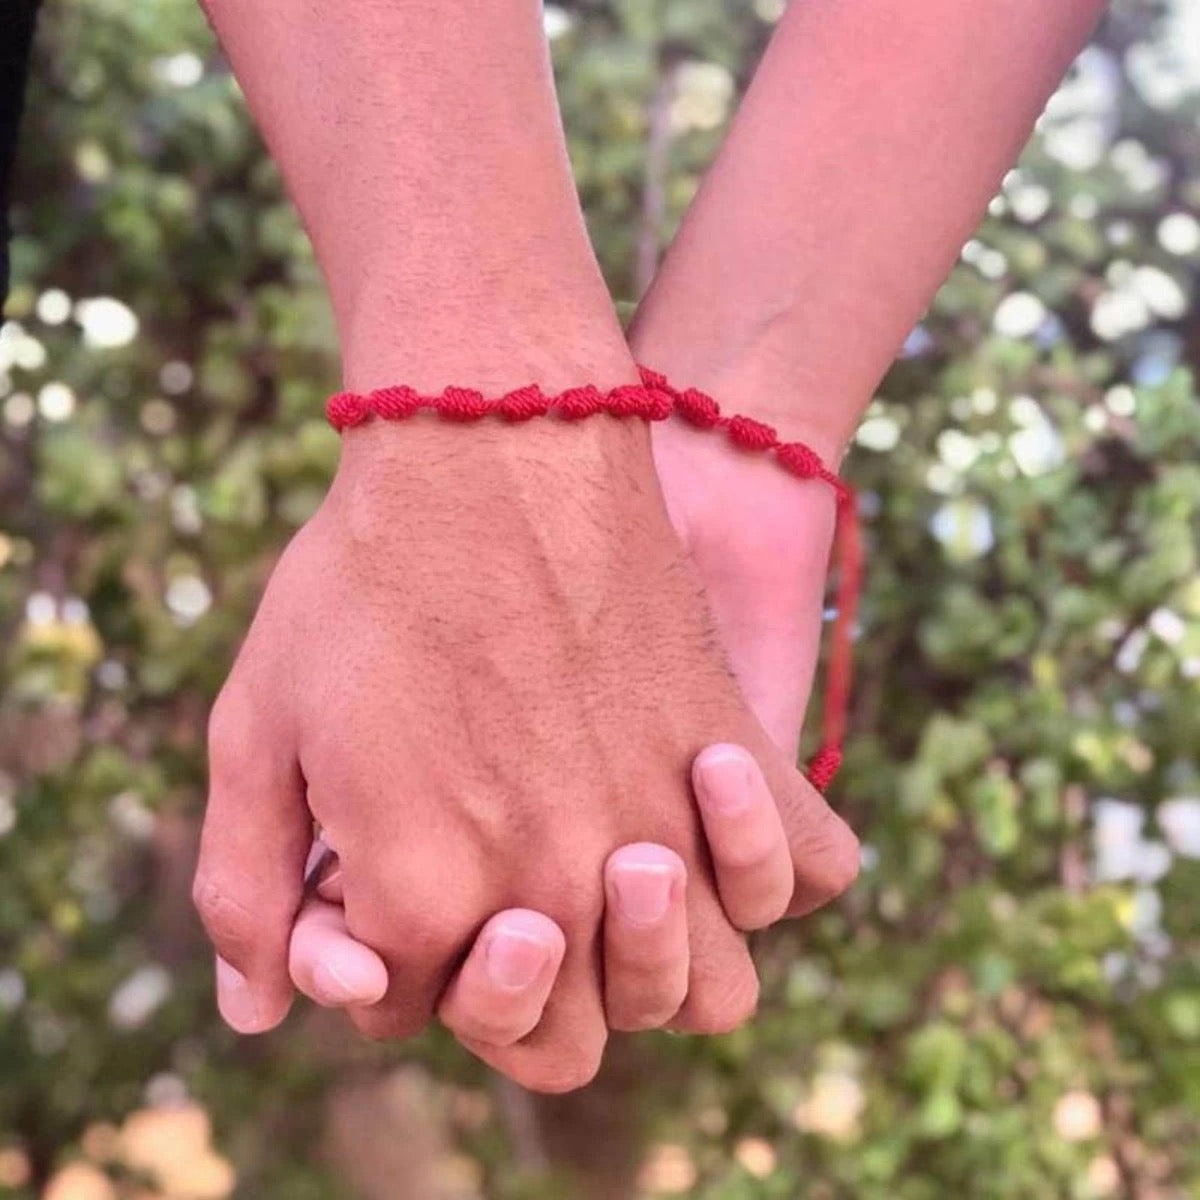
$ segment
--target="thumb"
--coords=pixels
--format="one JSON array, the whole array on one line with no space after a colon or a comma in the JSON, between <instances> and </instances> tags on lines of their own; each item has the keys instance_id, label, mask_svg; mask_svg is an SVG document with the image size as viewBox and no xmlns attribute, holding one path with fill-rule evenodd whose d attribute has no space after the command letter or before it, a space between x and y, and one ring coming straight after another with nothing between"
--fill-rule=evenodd
<instances>
[{"instance_id":1,"label":"thumb","mask_svg":"<svg viewBox=\"0 0 1200 1200\"><path fill-rule=\"evenodd\" d=\"M374 1004L382 999L388 988L387 967L373 950L352 938L347 929L344 911L340 905L313 898L304 902L291 934L289 966L291 978L298 990L325 1007L343 1007Z\"/></svg>"},{"instance_id":2,"label":"thumb","mask_svg":"<svg viewBox=\"0 0 1200 1200\"><path fill-rule=\"evenodd\" d=\"M304 866L313 833L300 769L291 754L273 753L270 740L253 737L254 717L227 689L218 700L210 722L209 747L210 788L193 891L194 904L217 953L217 1004L225 1021L239 1033L259 1033L275 1027L286 1016L293 994L288 972L288 945L292 923L301 902Z\"/></svg>"}]
</instances>

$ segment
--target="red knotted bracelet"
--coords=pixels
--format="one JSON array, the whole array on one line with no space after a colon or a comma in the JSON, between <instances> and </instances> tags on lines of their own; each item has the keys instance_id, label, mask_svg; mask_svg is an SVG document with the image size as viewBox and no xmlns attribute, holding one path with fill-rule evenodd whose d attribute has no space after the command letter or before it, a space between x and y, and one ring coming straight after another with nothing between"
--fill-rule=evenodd
<instances>
[{"instance_id":1,"label":"red knotted bracelet","mask_svg":"<svg viewBox=\"0 0 1200 1200\"><path fill-rule=\"evenodd\" d=\"M807 776L820 791L826 789L841 764L852 671L852 634L861 587L862 558L855 493L807 444L781 441L773 427L744 416L723 417L715 400L698 389L677 390L661 374L640 366L641 383L603 391L590 385L573 388L549 397L535 384L522 387L492 401L476 390L452 386L437 395L423 395L406 386L382 388L364 394L344 392L333 395L327 403L327 420L340 433L374 417L398 421L422 411L436 412L443 420L469 422L492 416L514 423L549 415L566 420L578 420L603 413L620 418L634 417L655 421L677 414L697 428L724 431L735 447L769 455L798 479L823 481L833 489L837 504L835 554L839 567L836 616L833 628L820 747L808 763Z\"/></svg>"}]
</instances>

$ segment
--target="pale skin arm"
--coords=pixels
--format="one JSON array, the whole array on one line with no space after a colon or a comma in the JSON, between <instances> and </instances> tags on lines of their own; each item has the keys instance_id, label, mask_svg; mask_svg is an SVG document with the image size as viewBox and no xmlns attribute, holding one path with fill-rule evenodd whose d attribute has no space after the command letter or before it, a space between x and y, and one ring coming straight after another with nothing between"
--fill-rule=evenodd
<instances>
[{"instance_id":1,"label":"pale skin arm","mask_svg":"<svg viewBox=\"0 0 1200 1200\"><path fill-rule=\"evenodd\" d=\"M836 4L793 0L777 28L736 118L635 318L629 341L637 360L717 396L725 407L774 423L784 437L806 441L835 465L895 354L947 275L1054 89L1104 9L1101 0L845 0ZM825 488L798 489L752 457L733 458L705 437L669 422L655 429L655 459L673 517L705 580L707 595L744 692L774 737L787 745L803 719L816 661L833 506Z\"/></svg>"},{"instance_id":2,"label":"pale skin arm","mask_svg":"<svg viewBox=\"0 0 1200 1200\"><path fill-rule=\"evenodd\" d=\"M950 270L990 199L1032 132L1033 123L1100 16L1102 0L845 0L836 4L793 0L781 20L728 136L636 317L631 340L636 356L687 383L709 387L737 410L754 413L798 438L805 437L836 461L882 376Z\"/></svg>"}]
</instances>

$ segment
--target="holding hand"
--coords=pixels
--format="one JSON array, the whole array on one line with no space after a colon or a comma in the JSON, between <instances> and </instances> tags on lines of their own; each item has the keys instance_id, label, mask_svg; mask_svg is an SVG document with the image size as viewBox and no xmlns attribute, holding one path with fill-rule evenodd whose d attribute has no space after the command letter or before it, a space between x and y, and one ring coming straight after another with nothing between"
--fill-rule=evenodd
<instances>
[{"instance_id":1,"label":"holding hand","mask_svg":"<svg viewBox=\"0 0 1200 1200\"><path fill-rule=\"evenodd\" d=\"M832 530L832 506L823 487L798 485L767 464L669 422L653 427L656 466L674 525L698 563L734 673L781 746L795 745L805 689L812 677L821 622L825 549ZM716 745L700 752L692 766L693 787L722 904L732 924L746 931L771 925L786 910L803 913L830 899L854 877L858 850L850 843L830 865L825 892L797 890L784 821L753 758L739 747ZM605 867L604 969L606 1017L612 1029L689 1028L676 1017L687 984L688 942L683 897L685 870L677 855L665 847L644 844L624 847L610 855ZM552 989L566 937L545 914L516 910L498 914L487 923L439 1007L439 1016L464 1044L493 1065L532 1087L545 1087L555 1065L544 1056L521 1060L507 1048L534 1029ZM349 937L340 910L340 866L323 880L318 899L307 903L292 934L291 973L296 986L319 1003L334 1007L371 1004L386 990L387 970L378 956ZM488 950L509 941L512 956L532 970L528 983L510 989L488 976ZM669 899L657 920L641 921L622 905L619 884L625 877L636 898L647 902L658 885L666 884ZM788 813L800 855L818 848L805 843L803 827Z\"/></svg>"},{"instance_id":2,"label":"holding hand","mask_svg":"<svg viewBox=\"0 0 1200 1200\"><path fill-rule=\"evenodd\" d=\"M688 979L687 876L682 859L665 847L642 843L617 849L605 863L604 971L606 1015L610 1029L639 1030L669 1025L684 1001ZM558 1083L560 1066L542 1057L526 1060L512 1047L536 1028L553 989L565 947L565 934L549 917L523 908L500 912L486 923L439 1006L438 1016L468 1049L529 1087L545 1089ZM792 872L782 824L763 777L748 754L736 746L713 746L697 756L693 776L722 904L741 929L750 930L773 923L787 906L792 892ZM375 1003L387 988L387 970L381 958L348 936L341 908L341 869L336 867L323 878L318 897L306 902L292 933L290 971L299 990L326 1007L347 1007ZM731 1000L731 1018L745 1018L754 1004L753 991Z\"/></svg>"},{"instance_id":3,"label":"holding hand","mask_svg":"<svg viewBox=\"0 0 1200 1200\"><path fill-rule=\"evenodd\" d=\"M603 913L609 955L636 944L661 967L653 1004L642 994L617 1020L646 1021L679 992L672 888L658 942L612 921L615 870L684 870L689 963L680 1027L727 1028L755 988L727 860L710 879L682 767L703 745L737 741L758 761L779 812L795 872L790 912L806 911L842 888L857 866L854 839L789 763L812 672L833 506L780 493L781 479L736 488L742 465L672 424L656 431L657 468L686 557L667 526L643 431L599 421L577 426L473 429L467 439L431 424L354 431L329 499L283 559L212 721L212 792L195 895L220 954L223 1007L241 1028L269 1028L291 1000L285 960L314 813L341 853L346 932L364 943L364 980L381 964L391 981L379 1002L353 1011L360 1029L393 1037L420 1028L435 1008L515 1077L563 1088L591 1074L605 1036L596 947ZM772 421L834 461L888 361L925 306L1098 8L1099 0L1037 10L1038 46L1026 44L1033 2L963 16L951 0L915 7L894 2L886 20L841 6L789 6L730 137L639 314L631 340L639 358ZM266 8L209 0L207 6L307 225L331 289L350 387L465 382L494 390L532 379L561 384L634 378L575 204L537 6L504 2L460 11L419 4L367 5L337 24L296 0ZM503 1028L481 1024L489 948L511 968L535 966L520 1009ZM312 910L301 929L342 938L336 912ZM901 41L921 49L900 72L893 50ZM869 87L887 65L893 87Z\"/></svg>"},{"instance_id":4,"label":"holding hand","mask_svg":"<svg viewBox=\"0 0 1200 1200\"><path fill-rule=\"evenodd\" d=\"M797 818L791 849L803 892L826 899L851 878L857 864L854 838L767 737L745 706L719 654L700 588L668 524L651 467L645 428L600 419L580 425L477 426L469 438L433 422L412 423L403 432L371 424L348 435L341 468L325 505L284 556L214 715L211 797L196 888L197 904L222 959L226 986L260 1029L280 1020L290 999L286 952L308 845L310 808L341 855L347 929L381 954L392 984L380 1003L351 1013L357 1027L375 1036L404 1037L424 1026L482 921L515 904L550 916L566 937L562 966L536 1030L504 1054L507 1071L546 1086L571 1087L594 1074L607 1032L594 947L604 907L602 868L613 844L650 840L675 850L689 874L686 905L691 951L680 1025L703 1032L729 1028L751 1008L758 984L743 940L724 913L706 870L686 777L676 768L703 745L736 739L756 758L782 811Z\"/></svg>"}]
</instances>

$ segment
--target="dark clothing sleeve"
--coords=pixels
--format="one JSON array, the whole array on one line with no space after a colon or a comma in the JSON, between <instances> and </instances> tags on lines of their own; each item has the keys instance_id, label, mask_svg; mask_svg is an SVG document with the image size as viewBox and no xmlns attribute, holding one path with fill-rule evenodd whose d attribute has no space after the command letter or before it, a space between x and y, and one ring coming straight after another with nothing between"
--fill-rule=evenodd
<instances>
[{"instance_id":1,"label":"dark clothing sleeve","mask_svg":"<svg viewBox=\"0 0 1200 1200\"><path fill-rule=\"evenodd\" d=\"M39 0L0 0L0 306L6 298L9 284L9 209L11 180L19 123L28 71L34 27Z\"/></svg>"}]
</instances>

